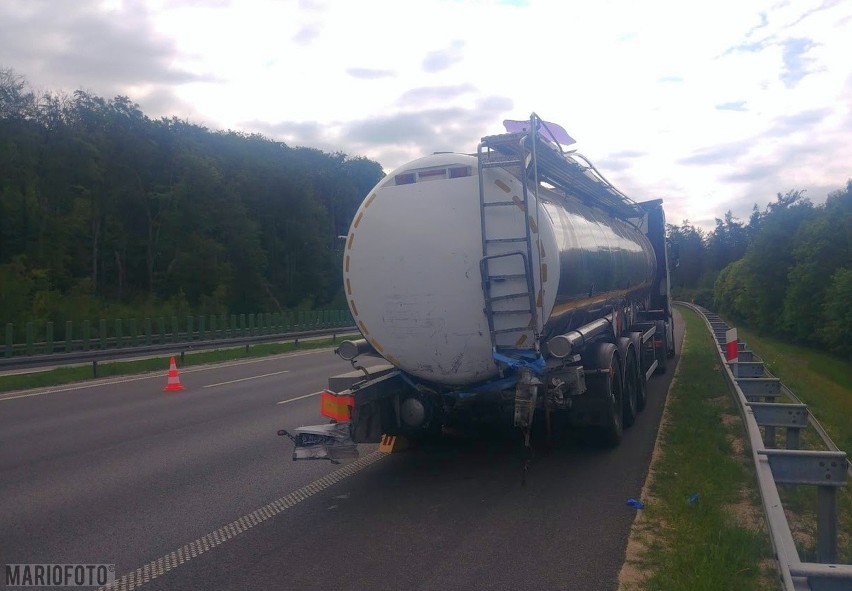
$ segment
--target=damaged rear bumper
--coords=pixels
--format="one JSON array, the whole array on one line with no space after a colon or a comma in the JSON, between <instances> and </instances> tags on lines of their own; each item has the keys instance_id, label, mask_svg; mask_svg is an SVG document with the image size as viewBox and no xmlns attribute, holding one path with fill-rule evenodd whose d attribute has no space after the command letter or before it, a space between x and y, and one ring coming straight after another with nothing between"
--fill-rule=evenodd
<instances>
[{"instance_id":1,"label":"damaged rear bumper","mask_svg":"<svg viewBox=\"0 0 852 591\"><path fill-rule=\"evenodd\" d=\"M326 424L300 427L290 432L283 430L278 431L278 436L288 436L294 443L293 460L303 460L326 459L335 463L347 459L354 459L359 457L357 446L351 435L349 422L341 422Z\"/></svg>"}]
</instances>

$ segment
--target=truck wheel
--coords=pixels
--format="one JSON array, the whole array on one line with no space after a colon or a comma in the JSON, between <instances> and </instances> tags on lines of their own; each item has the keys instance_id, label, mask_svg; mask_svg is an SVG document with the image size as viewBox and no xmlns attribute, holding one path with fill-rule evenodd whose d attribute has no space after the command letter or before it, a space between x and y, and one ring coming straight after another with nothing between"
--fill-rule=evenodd
<instances>
[{"instance_id":1,"label":"truck wheel","mask_svg":"<svg viewBox=\"0 0 852 591\"><path fill-rule=\"evenodd\" d=\"M597 433L600 443L607 447L615 447L620 443L623 433L623 406L624 402L623 377L620 359L615 345L608 343L603 343L596 347L590 363L583 364L593 369L597 369L602 371L592 374L586 374L586 384L591 394L600 401L601 417Z\"/></svg>"},{"instance_id":2,"label":"truck wheel","mask_svg":"<svg viewBox=\"0 0 852 591\"><path fill-rule=\"evenodd\" d=\"M668 334L668 343L670 347L668 351L668 357L670 358L674 357L676 353L675 346L674 327L674 323L673 318L670 318L670 322L668 324L669 333Z\"/></svg>"},{"instance_id":3,"label":"truck wheel","mask_svg":"<svg viewBox=\"0 0 852 591\"><path fill-rule=\"evenodd\" d=\"M646 407L647 401L647 397L646 380L642 363L642 356L648 357L641 353L642 349L641 333L637 332L632 332L631 337L635 343L639 343L639 347L634 349L636 355L636 367L637 391L637 409L640 413Z\"/></svg>"},{"instance_id":4,"label":"truck wheel","mask_svg":"<svg viewBox=\"0 0 852 591\"><path fill-rule=\"evenodd\" d=\"M654 337L655 341L655 357L658 363L655 373L659 374L663 374L667 371L668 349L668 337L666 327L666 323L662 321L657 321L656 325L657 333ZM656 341L659 336L659 347Z\"/></svg>"},{"instance_id":5,"label":"truck wheel","mask_svg":"<svg viewBox=\"0 0 852 591\"><path fill-rule=\"evenodd\" d=\"M633 347L629 348L624 370L624 374L623 387L624 391L623 424L624 428L629 428L635 423L639 410L640 384L638 363Z\"/></svg>"}]
</instances>

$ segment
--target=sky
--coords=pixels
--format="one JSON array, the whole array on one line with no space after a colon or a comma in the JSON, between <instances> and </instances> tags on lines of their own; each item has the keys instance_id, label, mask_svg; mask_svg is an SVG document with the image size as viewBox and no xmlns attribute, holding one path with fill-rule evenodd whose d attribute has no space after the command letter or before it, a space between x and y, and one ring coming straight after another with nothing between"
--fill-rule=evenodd
<instances>
[{"instance_id":1,"label":"sky","mask_svg":"<svg viewBox=\"0 0 852 591\"><path fill-rule=\"evenodd\" d=\"M583 1L545 0L0 0L0 68L11 68L37 91L68 92L81 89L102 97L127 96L150 117L176 117L213 129L256 133L294 145L374 159L388 172L412 159L439 151L474 152L481 137L502 132L504 119L526 119L533 113L563 126L578 142L573 147L587 157L616 187L636 201L663 198L669 223L689 222L709 230L728 211L745 221L756 203L762 210L780 191L801 190L817 204L852 178L852 0Z\"/></svg>"}]
</instances>

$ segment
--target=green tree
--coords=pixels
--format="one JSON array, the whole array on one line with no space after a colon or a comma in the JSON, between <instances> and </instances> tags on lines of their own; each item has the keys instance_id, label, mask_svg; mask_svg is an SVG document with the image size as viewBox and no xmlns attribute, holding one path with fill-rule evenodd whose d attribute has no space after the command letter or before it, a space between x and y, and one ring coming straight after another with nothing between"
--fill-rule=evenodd
<instances>
[{"instance_id":1,"label":"green tree","mask_svg":"<svg viewBox=\"0 0 852 591\"><path fill-rule=\"evenodd\" d=\"M749 313L753 326L758 329L777 333L783 326L782 321L783 305L788 286L788 272L795 262L793 239L801 225L812 217L814 207L801 191L790 191L784 195L778 194L775 202L768 205L767 210L760 222L760 230L755 236L745 256L745 265L749 275L753 300Z\"/></svg>"},{"instance_id":2,"label":"green tree","mask_svg":"<svg viewBox=\"0 0 852 591\"><path fill-rule=\"evenodd\" d=\"M377 162L288 145L253 134L213 131L176 118L151 120L126 96L108 100L81 90L69 95L46 93L36 97L23 78L8 69L0 69L0 280L15 283L17 289L4 288L3 311L12 322L24 319L11 316L37 314L58 322L105 311L160 313L191 308L208 312L255 312L274 307L325 306L340 292L339 235L345 234L360 202L383 174Z\"/></svg>"},{"instance_id":3,"label":"green tree","mask_svg":"<svg viewBox=\"0 0 852 591\"><path fill-rule=\"evenodd\" d=\"M852 305L852 268L840 268L831 276L823 305L821 323L817 326L817 331L822 341L830 350L848 358L852 359Z\"/></svg>"}]
</instances>

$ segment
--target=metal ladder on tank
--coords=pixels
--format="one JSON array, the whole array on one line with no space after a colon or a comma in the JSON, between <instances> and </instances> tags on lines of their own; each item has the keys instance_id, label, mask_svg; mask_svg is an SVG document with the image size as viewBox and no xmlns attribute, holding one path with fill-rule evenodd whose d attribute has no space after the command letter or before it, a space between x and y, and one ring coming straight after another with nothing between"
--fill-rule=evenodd
<instances>
[{"instance_id":1,"label":"metal ladder on tank","mask_svg":"<svg viewBox=\"0 0 852 591\"><path fill-rule=\"evenodd\" d=\"M617 190L580 154L572 152L570 158L555 141L555 137L548 129L546 123L533 113L526 131L483 137L477 151L479 180L479 190L483 256L480 267L486 314L491 334L492 351L497 352L508 349L527 349L539 352L539 337L543 329L539 311L542 303L535 292L534 269L534 253L540 255L538 239L534 243L530 226L530 189L538 203L537 189L540 182L546 182L556 189L557 194L571 195L587 205L599 208L616 217L630 219L642 216L641 208ZM511 200L487 202L483 170L495 167L515 169L522 186L522 203ZM511 237L496 237L488 223L488 209L520 206L524 212L524 227ZM502 258L512 258L518 260L514 273L493 274L491 264ZM494 295L493 288L496 282L511 282L518 285L518 290L509 294ZM513 242L519 245L518 250L502 254L495 253L488 247L501 242ZM515 346L502 346L497 343L502 334L519 333ZM511 309L495 309L494 304L502 300L511 300L519 303ZM501 316L514 318L517 322L494 321ZM549 146L546 142L548 134L553 140ZM587 167L581 166L580 161L586 161Z\"/></svg>"},{"instance_id":2,"label":"metal ladder on tank","mask_svg":"<svg viewBox=\"0 0 852 591\"><path fill-rule=\"evenodd\" d=\"M530 196L526 181L528 166L534 164L535 154L525 146L528 135L524 133L508 133L483 138L478 148L479 197L483 256L479 263L485 304L485 312L491 337L492 351L499 353L516 350L528 350L538 354L540 333L538 308L534 277L533 239L530 224ZM522 188L521 202L511 199L487 202L484 169L495 168L517 168ZM501 208L515 208L520 206L523 212L523 228L517 228L516 234L508 237L495 235L495 229L490 227L488 211ZM492 269L499 258L514 261L509 266L512 272L494 273ZM518 334L514 345L498 345L501 335ZM493 253L494 245L518 244L518 249L505 252ZM514 287L507 293L494 295L494 288L497 283ZM501 306L495 309L497 302L509 302L508 308Z\"/></svg>"}]
</instances>

